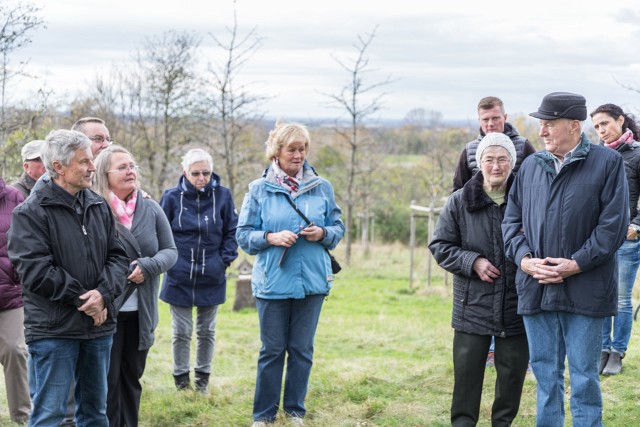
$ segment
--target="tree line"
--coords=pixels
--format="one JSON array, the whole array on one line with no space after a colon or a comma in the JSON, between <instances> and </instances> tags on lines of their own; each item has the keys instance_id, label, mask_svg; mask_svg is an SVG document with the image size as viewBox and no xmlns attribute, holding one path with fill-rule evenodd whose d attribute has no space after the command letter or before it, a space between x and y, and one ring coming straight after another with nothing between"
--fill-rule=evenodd
<instances>
[{"instance_id":1,"label":"tree line","mask_svg":"<svg viewBox=\"0 0 640 427\"><path fill-rule=\"evenodd\" d=\"M32 42L31 35L35 29L45 27L40 8L28 3L11 4L1 3L0 8L0 161L3 176L9 183L21 173L20 148L32 139L43 139L52 128L68 128L81 116L94 116L104 119L115 142L131 151L140 167L139 176L142 188L158 201L164 189L175 185L181 172L180 158L189 148L200 147L210 151L214 159L214 169L231 190L238 208L249 182L260 176L268 165L264 155L264 142L274 123L266 118L262 103L269 98L242 77L243 67L262 46L263 41L255 27L243 32L234 13L230 26L221 35L168 30L159 35L146 37L133 54L134 62L115 64L104 75L97 75L82 94L64 103L51 101L53 92L43 88L27 100L15 101L10 97L12 88L28 75L28 64L12 62L12 55ZM370 33L357 36L351 58L333 58L345 77L334 93L323 94L340 111L334 121L307 123L313 137L309 160L321 174L332 182L347 227L346 262L350 261L352 244L368 223L357 218L375 218L375 238L385 242L396 241L409 242L409 203L413 200L420 204L440 206L451 192L453 172L463 145L477 135L477 124L456 128L444 126L440 112L417 108L409 111L404 121L396 126L378 126L372 118L383 108L387 88L395 81L393 76L376 79L372 77L369 50L377 35L375 27ZM210 39L215 49L209 52L201 48L204 38Z\"/></svg>"}]
</instances>

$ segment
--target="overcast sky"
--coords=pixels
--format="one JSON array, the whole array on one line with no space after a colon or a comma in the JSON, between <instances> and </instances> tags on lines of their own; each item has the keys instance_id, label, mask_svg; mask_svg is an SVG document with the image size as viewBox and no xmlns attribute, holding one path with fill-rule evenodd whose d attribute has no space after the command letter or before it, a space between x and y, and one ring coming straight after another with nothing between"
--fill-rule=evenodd
<instances>
[{"instance_id":1,"label":"overcast sky","mask_svg":"<svg viewBox=\"0 0 640 427\"><path fill-rule=\"evenodd\" d=\"M640 3L636 0L619 0L609 3L578 0L494 1L340 0L305 1L301 0L237 0L235 4L241 33L257 26L257 34L263 38L262 46L241 72L246 82L255 82L258 92L273 97L263 108L268 116L297 117L337 117L340 111L328 107L324 93L337 93L349 78L331 55L347 62L358 53L353 46L358 36L368 34L377 26L377 35L369 49L371 72L365 77L373 84L390 76L395 81L379 91L388 93L378 117L399 119L415 108L440 111L445 119L475 119L478 99L488 95L501 96L510 115L534 112L545 94L555 91L570 91L585 95L590 110L603 103L613 102L636 114L640 110L640 95L622 87L620 83L640 87ZM30 58L28 70L61 98L69 99L93 81L97 73L105 73L115 64L130 60L133 51L140 47L145 37L156 36L167 30L188 30L204 34L203 45L211 44L207 32L224 39L224 27L232 24L234 3L230 0L31 0L44 8L41 13L48 27L34 34L32 44L20 52L20 58Z\"/></svg>"}]
</instances>

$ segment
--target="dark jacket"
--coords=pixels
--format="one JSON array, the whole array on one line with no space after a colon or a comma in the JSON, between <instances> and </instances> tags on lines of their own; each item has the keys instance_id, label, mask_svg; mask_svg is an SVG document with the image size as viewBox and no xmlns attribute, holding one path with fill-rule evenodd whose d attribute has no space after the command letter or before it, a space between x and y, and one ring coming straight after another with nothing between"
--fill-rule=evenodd
<instances>
[{"instance_id":1,"label":"dark jacket","mask_svg":"<svg viewBox=\"0 0 640 427\"><path fill-rule=\"evenodd\" d=\"M616 150L622 155L624 162L629 192L630 222L640 227L640 217L638 214L638 202L640 198L640 143L635 141L631 144L622 144Z\"/></svg>"},{"instance_id":2,"label":"dark jacket","mask_svg":"<svg viewBox=\"0 0 640 427\"><path fill-rule=\"evenodd\" d=\"M238 257L235 235L238 218L230 190L220 185L220 179L216 174L212 174L210 183L200 191L196 191L195 187L182 175L177 186L164 192L160 204L168 219L178 251L178 259L174 266L165 274L160 297L164 301L170 304L183 307L202 306L211 306L224 303L226 299L226 268Z\"/></svg>"},{"instance_id":3,"label":"dark jacket","mask_svg":"<svg viewBox=\"0 0 640 427\"><path fill-rule=\"evenodd\" d=\"M485 134L480 128L480 134L476 139L467 143L460 156L459 161L454 174L453 192L463 187L466 182L470 180L472 176L480 170L475 159L477 147ZM536 151L530 142L525 138L519 135L518 131L509 123L505 123L504 132L513 142L516 150L516 163L513 169L514 174L518 171L523 160Z\"/></svg>"},{"instance_id":4,"label":"dark jacket","mask_svg":"<svg viewBox=\"0 0 640 427\"><path fill-rule=\"evenodd\" d=\"M91 339L115 333L115 318L117 314L115 300L123 289L129 259L116 235L114 218L104 199L88 189L83 190L84 204L82 218L55 192L50 181L43 185L14 210L8 240L9 256L14 264L22 283L25 315L25 337L27 342L42 338L64 338ZM94 326L92 318L76 308L84 303L78 297L91 289L98 289L108 310L107 322L99 326Z\"/></svg>"},{"instance_id":5,"label":"dark jacket","mask_svg":"<svg viewBox=\"0 0 640 427\"><path fill-rule=\"evenodd\" d=\"M23 202L24 198L20 192L10 186L6 186L4 180L0 177L0 310L5 310L18 308L23 306L22 299L22 292L20 282L12 264L8 256L7 241L7 235L11 222L13 209L18 205Z\"/></svg>"},{"instance_id":6,"label":"dark jacket","mask_svg":"<svg viewBox=\"0 0 640 427\"><path fill-rule=\"evenodd\" d=\"M169 224L164 213L161 208L155 201L145 198L139 191L136 204L132 226L129 231L119 221L117 225L119 237L130 259L137 260L146 280L141 284L127 283L125 291L118 299L117 306L119 307L124 303L127 287L132 287L138 291L138 301L139 339L138 350L142 351L151 348L155 339L154 332L158 323L158 298L160 275L174 265L177 259L177 251ZM127 294L132 294L132 288Z\"/></svg>"},{"instance_id":7,"label":"dark jacket","mask_svg":"<svg viewBox=\"0 0 640 427\"><path fill-rule=\"evenodd\" d=\"M25 172L23 172L18 179L12 186L13 187L18 190L22 193L24 199L26 199L29 195L36 182L34 179Z\"/></svg>"},{"instance_id":8,"label":"dark jacket","mask_svg":"<svg viewBox=\"0 0 640 427\"><path fill-rule=\"evenodd\" d=\"M524 161L511 189L502 228L507 256L519 267L523 257L528 254L536 258L557 257L575 260L582 272L565 279L562 284L539 284L537 280L518 269L516 276L520 314L534 314L544 311L562 311L596 317L610 316L617 314L617 267L615 255L625 238L629 221L628 191L623 159L620 154L609 148L591 144L584 133L569 162L556 174L552 156L546 151L539 152Z\"/></svg>"},{"instance_id":9,"label":"dark jacket","mask_svg":"<svg viewBox=\"0 0 640 427\"><path fill-rule=\"evenodd\" d=\"M516 266L506 258L502 239L501 224L506 203L499 206L486 194L483 188L483 176L481 172L472 177L461 190L454 192L449 198L440 215L429 247L439 265L453 274L453 304L452 327L458 331L473 334L498 336L503 337L524 334L524 327L522 319L517 313L517 295L515 287L515 278ZM484 257L500 270L500 276L491 283L482 281L472 268L477 257ZM507 183L507 192L513 180L512 174Z\"/></svg>"}]
</instances>

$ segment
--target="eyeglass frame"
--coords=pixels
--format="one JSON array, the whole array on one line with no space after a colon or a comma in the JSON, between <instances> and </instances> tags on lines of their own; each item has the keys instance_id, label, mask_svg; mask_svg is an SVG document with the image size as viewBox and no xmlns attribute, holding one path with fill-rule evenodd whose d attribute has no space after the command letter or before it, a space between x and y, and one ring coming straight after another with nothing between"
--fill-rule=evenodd
<instances>
[{"instance_id":1,"label":"eyeglass frame","mask_svg":"<svg viewBox=\"0 0 640 427\"><path fill-rule=\"evenodd\" d=\"M482 159L480 163L485 166L493 165L496 164L500 166L504 166L511 163L510 158L506 157L498 157L500 158L492 159Z\"/></svg>"},{"instance_id":2,"label":"eyeglass frame","mask_svg":"<svg viewBox=\"0 0 640 427\"><path fill-rule=\"evenodd\" d=\"M131 163L127 165L123 165L115 169L109 170L105 172L108 173L125 173L129 171L133 171L137 172L140 168L138 164L132 163Z\"/></svg>"},{"instance_id":3,"label":"eyeglass frame","mask_svg":"<svg viewBox=\"0 0 640 427\"><path fill-rule=\"evenodd\" d=\"M196 178L202 175L204 178L209 177L212 175L212 171L190 171L189 173L191 177Z\"/></svg>"},{"instance_id":4,"label":"eyeglass frame","mask_svg":"<svg viewBox=\"0 0 640 427\"><path fill-rule=\"evenodd\" d=\"M108 145L112 145L114 142L114 140L110 137L105 138L101 136L97 135L92 137L87 137L93 142L95 142L99 144L104 144L102 143L107 142Z\"/></svg>"}]
</instances>

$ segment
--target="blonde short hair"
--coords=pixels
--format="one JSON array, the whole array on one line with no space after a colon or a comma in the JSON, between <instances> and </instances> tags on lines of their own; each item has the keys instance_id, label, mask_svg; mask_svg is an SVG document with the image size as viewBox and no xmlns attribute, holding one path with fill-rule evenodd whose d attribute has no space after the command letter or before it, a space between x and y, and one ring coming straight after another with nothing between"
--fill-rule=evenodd
<instances>
[{"instance_id":1,"label":"blonde short hair","mask_svg":"<svg viewBox=\"0 0 640 427\"><path fill-rule=\"evenodd\" d=\"M308 153L310 145L310 136L308 130L304 125L296 123L282 123L278 120L276 123L275 128L269 132L269 137L265 142L267 159L271 160L277 158L282 148L292 143L301 141L304 142L306 152Z\"/></svg>"}]
</instances>

